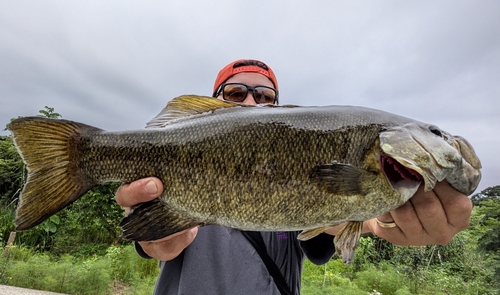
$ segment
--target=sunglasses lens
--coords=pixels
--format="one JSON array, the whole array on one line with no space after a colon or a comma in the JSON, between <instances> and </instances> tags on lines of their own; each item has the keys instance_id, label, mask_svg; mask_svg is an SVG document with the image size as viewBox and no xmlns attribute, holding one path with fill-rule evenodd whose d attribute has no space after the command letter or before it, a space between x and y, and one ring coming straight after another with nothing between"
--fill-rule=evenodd
<instances>
[{"instance_id":1,"label":"sunglasses lens","mask_svg":"<svg viewBox=\"0 0 500 295\"><path fill-rule=\"evenodd\" d=\"M243 102L246 98L249 91L252 91L253 97L257 104L275 104L277 99L277 91L271 87L263 86L250 87L244 84L236 83L229 83L227 84L223 84L222 93L224 100L235 102Z\"/></svg>"},{"instance_id":2,"label":"sunglasses lens","mask_svg":"<svg viewBox=\"0 0 500 295\"><path fill-rule=\"evenodd\" d=\"M266 87L261 86L257 86L256 88L255 86L254 97L255 101L259 104L274 104L275 102L276 96L276 92L274 89Z\"/></svg>"},{"instance_id":3,"label":"sunglasses lens","mask_svg":"<svg viewBox=\"0 0 500 295\"><path fill-rule=\"evenodd\" d=\"M248 92L248 88L244 85L240 84L232 84L234 85L228 84L230 85L225 85L223 91L223 98L226 100L235 102L239 102L243 101L246 97Z\"/></svg>"}]
</instances>

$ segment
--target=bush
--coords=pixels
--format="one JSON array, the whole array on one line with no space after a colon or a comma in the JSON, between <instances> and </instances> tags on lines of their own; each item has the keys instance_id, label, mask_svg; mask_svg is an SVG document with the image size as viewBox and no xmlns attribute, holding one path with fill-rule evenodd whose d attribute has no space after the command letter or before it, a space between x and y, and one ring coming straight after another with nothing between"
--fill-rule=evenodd
<instances>
[{"instance_id":1,"label":"bush","mask_svg":"<svg viewBox=\"0 0 500 295\"><path fill-rule=\"evenodd\" d=\"M64 256L57 260L46 254L38 254L30 257L27 261L14 261L6 270L7 284L14 286L71 294L106 294L109 289L109 283L110 279L109 272L109 262L103 259L97 259L96 257L77 263L69 256Z\"/></svg>"},{"instance_id":2,"label":"bush","mask_svg":"<svg viewBox=\"0 0 500 295\"><path fill-rule=\"evenodd\" d=\"M149 295L153 294L157 277L158 276L155 276L151 277L146 277L142 279L138 280L135 280L131 287L130 293L136 295Z\"/></svg>"},{"instance_id":3,"label":"bush","mask_svg":"<svg viewBox=\"0 0 500 295\"><path fill-rule=\"evenodd\" d=\"M354 285L353 285L341 287L335 286L303 286L301 290L301 294L304 295L317 295L332 294L355 295L367 295L366 291L361 290Z\"/></svg>"},{"instance_id":4,"label":"bush","mask_svg":"<svg viewBox=\"0 0 500 295\"><path fill-rule=\"evenodd\" d=\"M392 265L386 263L382 263L379 268L372 267L366 270L357 273L356 277L353 281L359 288L368 292L375 290L385 295L391 294L395 294L399 289L403 289L407 283L405 276L397 272Z\"/></svg>"},{"instance_id":5,"label":"bush","mask_svg":"<svg viewBox=\"0 0 500 295\"><path fill-rule=\"evenodd\" d=\"M15 248L7 258L0 257L0 284L4 284L34 289L73 294L111 294L113 287L119 288L128 294L151 294L159 271L157 260L148 260L140 258L135 252L133 245L126 246L115 246L109 247L106 256L91 255L84 259L65 255L58 257L44 253L37 253L23 247ZM0 247L1 254L4 250Z\"/></svg>"},{"instance_id":6,"label":"bush","mask_svg":"<svg viewBox=\"0 0 500 295\"><path fill-rule=\"evenodd\" d=\"M143 279L149 277L157 277L159 273L158 261L151 259L143 259L137 254L133 245L123 246L118 245L107 248L106 258L110 261L112 274L114 279L119 281L128 283L132 282L135 278L139 278Z\"/></svg>"},{"instance_id":7,"label":"bush","mask_svg":"<svg viewBox=\"0 0 500 295\"><path fill-rule=\"evenodd\" d=\"M353 267L350 265L344 265L340 259L335 259L328 262L327 264L319 266L314 264L307 260L305 261L303 270L301 294L309 295L322 294L336 294L357 295L359 294L366 295L366 292L360 289L354 284L353 284L349 278L353 273Z\"/></svg>"}]
</instances>

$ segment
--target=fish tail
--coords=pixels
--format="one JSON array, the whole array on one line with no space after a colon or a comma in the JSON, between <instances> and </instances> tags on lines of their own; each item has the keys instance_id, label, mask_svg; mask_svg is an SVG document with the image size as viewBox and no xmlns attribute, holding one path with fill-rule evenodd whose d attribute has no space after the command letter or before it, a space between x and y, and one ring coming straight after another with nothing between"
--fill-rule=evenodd
<instances>
[{"instance_id":1,"label":"fish tail","mask_svg":"<svg viewBox=\"0 0 500 295\"><path fill-rule=\"evenodd\" d=\"M23 230L31 228L39 224L77 199L97 184L78 167L78 145L82 134L90 131L97 132L102 130L87 125L65 120L58 120L39 117L24 117L13 121L9 125L14 143L24 162L28 173L26 182L21 193L15 220L16 230Z\"/></svg>"}]
</instances>

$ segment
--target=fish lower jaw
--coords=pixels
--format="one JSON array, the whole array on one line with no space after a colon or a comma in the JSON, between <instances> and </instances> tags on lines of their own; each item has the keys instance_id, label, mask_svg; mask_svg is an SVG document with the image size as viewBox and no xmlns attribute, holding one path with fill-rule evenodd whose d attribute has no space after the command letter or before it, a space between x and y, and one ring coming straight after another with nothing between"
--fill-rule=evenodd
<instances>
[{"instance_id":1,"label":"fish lower jaw","mask_svg":"<svg viewBox=\"0 0 500 295\"><path fill-rule=\"evenodd\" d=\"M394 181L389 181L394 190L396 190L400 195L401 199L405 202L407 201L415 194L419 187L422 183L422 181L418 181L410 180L402 179L404 180Z\"/></svg>"}]
</instances>

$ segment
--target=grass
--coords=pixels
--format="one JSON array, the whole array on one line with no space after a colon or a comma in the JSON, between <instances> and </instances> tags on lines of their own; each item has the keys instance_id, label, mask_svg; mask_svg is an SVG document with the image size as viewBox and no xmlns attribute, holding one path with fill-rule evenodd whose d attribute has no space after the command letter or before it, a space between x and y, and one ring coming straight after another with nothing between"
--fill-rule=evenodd
<instances>
[{"instance_id":1,"label":"grass","mask_svg":"<svg viewBox=\"0 0 500 295\"><path fill-rule=\"evenodd\" d=\"M98 255L75 256L63 255L59 257L45 253L39 253L24 247L12 248L7 257L3 257L4 249L0 248L0 284L71 294L99 294L140 295L152 294L159 270L157 261L141 259L136 253L132 244L125 246L110 246L104 254ZM393 295L468 294L499 294L490 288L486 289L475 282L466 282L457 275L448 273L438 269L428 269L419 276L409 277L395 266L387 262L383 262L376 266L372 264L366 264L359 270L360 264L345 265L338 259L329 261L326 265L318 266L306 260L303 271L301 294L306 295L335 294L358 295Z\"/></svg>"},{"instance_id":2,"label":"grass","mask_svg":"<svg viewBox=\"0 0 500 295\"><path fill-rule=\"evenodd\" d=\"M135 294L152 294L158 271L157 261L151 260L143 260L135 252L131 245L125 247L115 246L110 247L104 256L93 255L84 259L65 255L57 257L44 253L34 253L25 248L13 249L8 257L0 257L0 284L70 294L80 295Z\"/></svg>"}]
</instances>

